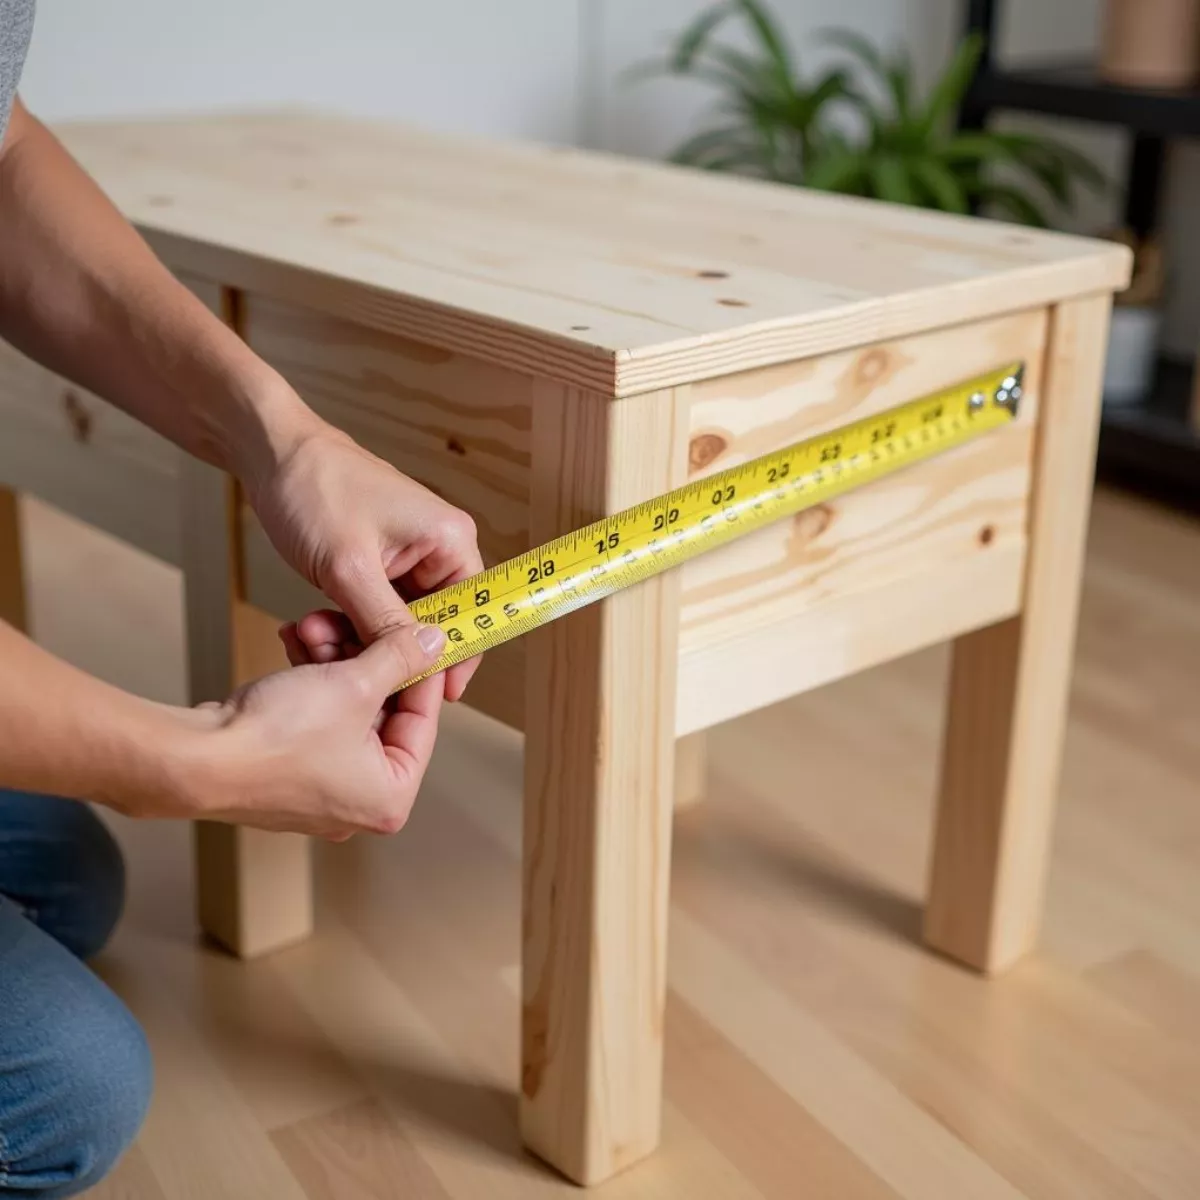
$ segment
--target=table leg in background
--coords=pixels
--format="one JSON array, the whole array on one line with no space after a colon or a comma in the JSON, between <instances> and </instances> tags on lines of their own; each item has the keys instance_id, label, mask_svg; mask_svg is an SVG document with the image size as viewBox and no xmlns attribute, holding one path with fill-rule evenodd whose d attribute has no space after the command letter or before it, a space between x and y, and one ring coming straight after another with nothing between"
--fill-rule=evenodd
<instances>
[{"instance_id":1,"label":"table leg in background","mask_svg":"<svg viewBox=\"0 0 1200 1200\"><path fill-rule=\"evenodd\" d=\"M0 618L21 631L27 628L26 595L21 543L20 510L19 498L15 492L0 484Z\"/></svg>"},{"instance_id":2,"label":"table leg in background","mask_svg":"<svg viewBox=\"0 0 1200 1200\"><path fill-rule=\"evenodd\" d=\"M1108 294L1066 302L1053 311L1037 442L1023 608L1019 616L960 638L955 644L925 935L930 946L988 974L1006 969L1032 948L1037 938L1052 831L1068 699L1100 407L1101 382L1110 303Z\"/></svg>"}]
</instances>

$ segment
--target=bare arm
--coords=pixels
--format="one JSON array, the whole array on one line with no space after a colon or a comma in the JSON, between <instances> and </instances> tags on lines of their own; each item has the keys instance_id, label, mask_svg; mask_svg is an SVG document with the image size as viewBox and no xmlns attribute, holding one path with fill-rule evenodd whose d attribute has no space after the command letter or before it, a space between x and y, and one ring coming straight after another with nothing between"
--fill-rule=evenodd
<instances>
[{"instance_id":1,"label":"bare arm","mask_svg":"<svg viewBox=\"0 0 1200 1200\"><path fill-rule=\"evenodd\" d=\"M380 716L385 698L398 683L419 673L435 660L441 643L420 644L416 632L441 636L431 627L410 627L386 635L352 660L301 667L267 677L221 703L189 709L157 704L125 693L63 663L0 621L0 784L94 801L131 816L203 818L342 839L360 831L395 833L406 821L434 744L445 679L438 675L407 691L403 709ZM304 661L291 632L288 649L294 661Z\"/></svg>"},{"instance_id":2,"label":"bare arm","mask_svg":"<svg viewBox=\"0 0 1200 1200\"><path fill-rule=\"evenodd\" d=\"M193 454L249 480L320 424L293 391L170 273L47 128L18 102L0 156L0 336L57 372L119 405Z\"/></svg>"},{"instance_id":3,"label":"bare arm","mask_svg":"<svg viewBox=\"0 0 1200 1200\"><path fill-rule=\"evenodd\" d=\"M395 588L416 595L481 569L471 520L319 420L281 378L176 281L47 129L18 104L0 155L0 334L32 357L129 411L187 450L239 476L274 544L287 559L352 619L316 615L284 631L289 654L297 669L262 680L219 705L192 711L151 704L109 687L60 662L0 622L0 783L101 801L136 815L187 815L342 838L360 829L393 830L404 822L432 750L442 695L457 699L473 668L464 663L405 692L384 712L384 700L399 683L432 667L441 648L438 630L416 625Z\"/></svg>"},{"instance_id":4,"label":"bare arm","mask_svg":"<svg viewBox=\"0 0 1200 1200\"><path fill-rule=\"evenodd\" d=\"M466 515L371 455L315 415L284 380L174 278L48 129L17 102L0 157L0 336L49 367L123 408L195 455L238 476L277 551L349 616L359 644L413 621L400 596L417 596L482 570L473 523ZM477 664L464 662L448 672L447 697L458 700ZM313 655L330 656L328 622L301 623L301 637L314 628Z\"/></svg>"},{"instance_id":5,"label":"bare arm","mask_svg":"<svg viewBox=\"0 0 1200 1200\"><path fill-rule=\"evenodd\" d=\"M94 800L130 814L173 803L186 807L176 770L205 719L190 710L173 709L134 697L89 676L52 656L0 621L0 785Z\"/></svg>"}]
</instances>

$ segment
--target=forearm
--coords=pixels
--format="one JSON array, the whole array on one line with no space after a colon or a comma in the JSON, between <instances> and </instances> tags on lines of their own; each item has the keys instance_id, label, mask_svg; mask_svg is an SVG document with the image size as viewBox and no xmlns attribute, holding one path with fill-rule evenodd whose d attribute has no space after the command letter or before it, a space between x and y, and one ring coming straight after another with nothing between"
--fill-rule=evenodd
<instances>
[{"instance_id":1,"label":"forearm","mask_svg":"<svg viewBox=\"0 0 1200 1200\"><path fill-rule=\"evenodd\" d=\"M0 786L92 800L131 815L163 815L188 809L188 764L204 724L204 713L160 705L130 695L89 676L49 654L0 621Z\"/></svg>"},{"instance_id":2,"label":"forearm","mask_svg":"<svg viewBox=\"0 0 1200 1200\"><path fill-rule=\"evenodd\" d=\"M280 378L162 266L146 244L48 130L18 104L0 159L0 335L40 362L125 409L190 452L245 479L266 462L276 461L317 421Z\"/></svg>"}]
</instances>

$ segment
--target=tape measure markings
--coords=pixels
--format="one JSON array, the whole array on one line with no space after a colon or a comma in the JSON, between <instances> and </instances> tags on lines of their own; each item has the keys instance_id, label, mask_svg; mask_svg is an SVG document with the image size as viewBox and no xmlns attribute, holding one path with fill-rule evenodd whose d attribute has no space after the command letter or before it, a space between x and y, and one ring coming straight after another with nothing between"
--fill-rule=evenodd
<instances>
[{"instance_id":1,"label":"tape measure markings","mask_svg":"<svg viewBox=\"0 0 1200 1200\"><path fill-rule=\"evenodd\" d=\"M1010 363L991 372L707 476L561 536L461 582L412 602L409 607L419 620L445 627L448 643L437 664L418 679L436 673L769 524L967 442L1016 418L1024 365Z\"/></svg>"}]
</instances>

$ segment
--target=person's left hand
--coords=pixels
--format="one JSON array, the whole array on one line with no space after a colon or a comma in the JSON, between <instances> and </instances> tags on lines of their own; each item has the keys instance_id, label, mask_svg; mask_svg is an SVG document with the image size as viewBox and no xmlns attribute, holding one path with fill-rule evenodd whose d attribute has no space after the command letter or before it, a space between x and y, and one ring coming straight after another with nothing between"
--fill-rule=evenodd
<instances>
[{"instance_id":1,"label":"person's left hand","mask_svg":"<svg viewBox=\"0 0 1200 1200\"><path fill-rule=\"evenodd\" d=\"M246 484L248 497L275 548L301 574L343 610L352 627L333 613L314 613L297 624L295 636L301 644L289 646L293 661L328 662L350 656L388 631L415 621L404 603L483 570L473 519L370 453L339 431L321 422L296 441L272 468ZM454 666L446 674L446 699L458 700L479 663L474 659Z\"/></svg>"}]
</instances>

